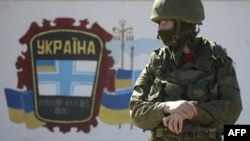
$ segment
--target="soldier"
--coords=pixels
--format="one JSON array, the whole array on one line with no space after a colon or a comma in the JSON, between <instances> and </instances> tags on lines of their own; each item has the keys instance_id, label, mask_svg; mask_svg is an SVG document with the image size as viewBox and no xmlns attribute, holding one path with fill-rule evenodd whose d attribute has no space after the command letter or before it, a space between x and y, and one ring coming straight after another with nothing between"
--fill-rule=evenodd
<instances>
[{"instance_id":1,"label":"soldier","mask_svg":"<svg viewBox=\"0 0 250 141\"><path fill-rule=\"evenodd\" d=\"M232 60L227 54L225 48L199 35L199 27L204 19L204 10L201 0L155 0L152 9L151 20L159 25L157 37L162 41L165 46L156 50L152 53L150 62L144 68L136 82L130 101L130 114L133 121L136 126L145 130L150 130L149 141L175 141L179 140L192 141L221 141L221 133L216 129L223 129L224 124L235 124L242 110L242 104L238 82Z\"/></svg>"}]
</instances>

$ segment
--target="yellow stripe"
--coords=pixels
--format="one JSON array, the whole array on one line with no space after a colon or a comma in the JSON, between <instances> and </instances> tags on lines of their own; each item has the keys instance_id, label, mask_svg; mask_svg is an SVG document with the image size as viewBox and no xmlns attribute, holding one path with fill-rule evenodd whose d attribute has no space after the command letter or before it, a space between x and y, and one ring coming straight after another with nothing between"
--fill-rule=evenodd
<instances>
[{"instance_id":1,"label":"yellow stripe","mask_svg":"<svg viewBox=\"0 0 250 141\"><path fill-rule=\"evenodd\" d=\"M54 66L36 66L37 71L56 71L56 67Z\"/></svg>"},{"instance_id":2,"label":"yellow stripe","mask_svg":"<svg viewBox=\"0 0 250 141\"><path fill-rule=\"evenodd\" d=\"M9 117L12 122L19 123L25 122L25 114L24 110L11 108L8 108Z\"/></svg>"},{"instance_id":3,"label":"yellow stripe","mask_svg":"<svg viewBox=\"0 0 250 141\"><path fill-rule=\"evenodd\" d=\"M104 122L104 123L111 124L116 125L114 124L130 123L132 124L133 123L131 118L130 117L129 113L129 109L117 110L112 110L107 108L103 106L100 106L100 110L99 115L100 120Z\"/></svg>"},{"instance_id":4,"label":"yellow stripe","mask_svg":"<svg viewBox=\"0 0 250 141\"><path fill-rule=\"evenodd\" d=\"M46 122L43 122L39 120L35 117L34 112L29 112L31 113L26 113L25 118L26 127L30 129L40 127L46 124L44 123Z\"/></svg>"},{"instance_id":5,"label":"yellow stripe","mask_svg":"<svg viewBox=\"0 0 250 141\"><path fill-rule=\"evenodd\" d=\"M127 79L123 80L116 79L115 82L115 87L118 89L123 88L132 87L132 80L131 79Z\"/></svg>"}]
</instances>

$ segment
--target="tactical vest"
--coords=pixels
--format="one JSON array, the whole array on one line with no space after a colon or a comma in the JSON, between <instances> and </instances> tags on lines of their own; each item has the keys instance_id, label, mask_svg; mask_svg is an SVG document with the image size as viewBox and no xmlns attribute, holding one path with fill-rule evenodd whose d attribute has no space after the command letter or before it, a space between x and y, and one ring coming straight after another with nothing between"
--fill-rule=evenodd
<instances>
[{"instance_id":1,"label":"tactical vest","mask_svg":"<svg viewBox=\"0 0 250 141\"><path fill-rule=\"evenodd\" d=\"M193 61L187 64L177 67L168 55L168 48L166 47L157 49L151 57L152 61L151 65L153 84L150 90L149 99L150 100L164 101L177 100L183 99L186 100L195 100L199 102L203 102L215 99L218 97L216 78L217 76L217 67L224 62L222 58L226 56L225 49L214 43L208 42L199 48L199 55L195 57Z\"/></svg>"}]
</instances>

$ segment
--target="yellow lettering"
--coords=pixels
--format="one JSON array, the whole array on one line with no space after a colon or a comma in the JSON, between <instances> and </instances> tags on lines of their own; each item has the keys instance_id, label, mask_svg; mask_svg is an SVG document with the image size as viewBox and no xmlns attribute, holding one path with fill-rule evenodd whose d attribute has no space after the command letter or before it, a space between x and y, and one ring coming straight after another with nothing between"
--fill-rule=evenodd
<instances>
[{"instance_id":1,"label":"yellow lettering","mask_svg":"<svg viewBox=\"0 0 250 141\"><path fill-rule=\"evenodd\" d=\"M37 54L43 54L44 52L44 41L39 42L41 41L39 40L37 40L37 45L38 51L37 49Z\"/></svg>"},{"instance_id":2,"label":"yellow lettering","mask_svg":"<svg viewBox=\"0 0 250 141\"><path fill-rule=\"evenodd\" d=\"M86 54L93 54L94 56L95 52L95 45L93 41L90 41L88 47L88 53Z\"/></svg>"},{"instance_id":3,"label":"yellow lettering","mask_svg":"<svg viewBox=\"0 0 250 141\"><path fill-rule=\"evenodd\" d=\"M77 52L77 41L76 43L77 39L78 38L72 38L73 42L73 54L76 54Z\"/></svg>"},{"instance_id":4,"label":"yellow lettering","mask_svg":"<svg viewBox=\"0 0 250 141\"><path fill-rule=\"evenodd\" d=\"M71 47L70 42L71 41L67 40L65 42L63 54L71 54Z\"/></svg>"},{"instance_id":5,"label":"yellow lettering","mask_svg":"<svg viewBox=\"0 0 250 141\"><path fill-rule=\"evenodd\" d=\"M73 36L71 40L59 40L61 39L55 40L36 40L36 44L37 52L38 55L53 55L60 54L78 55L85 55L83 54L90 55L95 55L96 53L96 48L94 40L79 40L78 38L74 37Z\"/></svg>"},{"instance_id":6,"label":"yellow lettering","mask_svg":"<svg viewBox=\"0 0 250 141\"><path fill-rule=\"evenodd\" d=\"M44 54L52 54L51 46L53 42L54 41L50 41L46 40L45 43L45 50Z\"/></svg>"},{"instance_id":7,"label":"yellow lettering","mask_svg":"<svg viewBox=\"0 0 250 141\"><path fill-rule=\"evenodd\" d=\"M53 53L53 54L57 54L57 51L62 49L62 41L58 40L54 40L53 46L54 44Z\"/></svg>"},{"instance_id":8,"label":"yellow lettering","mask_svg":"<svg viewBox=\"0 0 250 141\"><path fill-rule=\"evenodd\" d=\"M78 46L77 54L81 54L82 51L82 54L86 54L86 41L82 41L82 46L80 41L77 41L77 48Z\"/></svg>"}]
</instances>

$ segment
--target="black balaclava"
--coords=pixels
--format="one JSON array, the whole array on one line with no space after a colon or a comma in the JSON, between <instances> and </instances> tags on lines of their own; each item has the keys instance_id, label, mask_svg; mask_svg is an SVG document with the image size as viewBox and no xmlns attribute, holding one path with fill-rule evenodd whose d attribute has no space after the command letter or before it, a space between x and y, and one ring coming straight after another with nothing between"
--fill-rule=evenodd
<instances>
[{"instance_id":1,"label":"black balaclava","mask_svg":"<svg viewBox=\"0 0 250 141\"><path fill-rule=\"evenodd\" d=\"M158 30L158 37L164 44L168 48L168 52L170 56L171 61L172 59L177 65L180 61L180 59L183 53L183 50L186 45L190 45L191 38L194 38L197 34L200 31L196 32L195 30L196 26L195 24L191 24L180 22L175 22L174 28L166 30L166 29L161 30L163 29Z\"/></svg>"}]
</instances>

